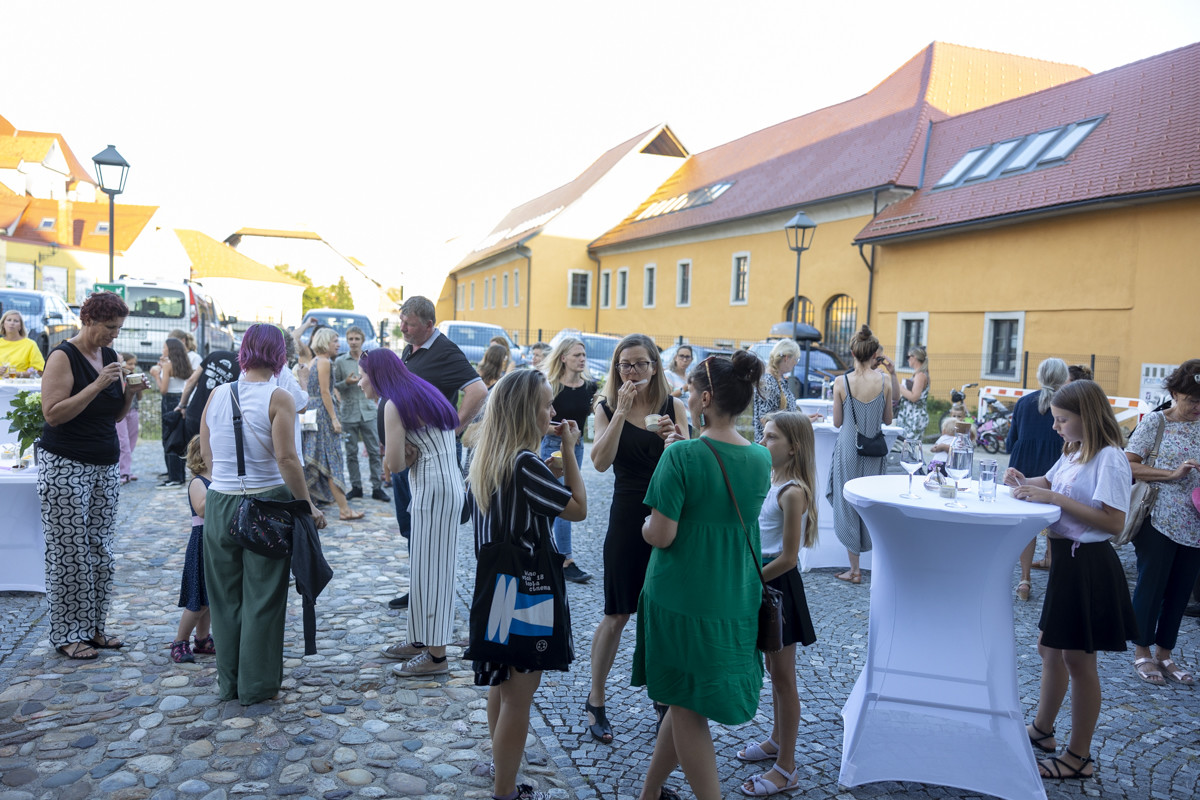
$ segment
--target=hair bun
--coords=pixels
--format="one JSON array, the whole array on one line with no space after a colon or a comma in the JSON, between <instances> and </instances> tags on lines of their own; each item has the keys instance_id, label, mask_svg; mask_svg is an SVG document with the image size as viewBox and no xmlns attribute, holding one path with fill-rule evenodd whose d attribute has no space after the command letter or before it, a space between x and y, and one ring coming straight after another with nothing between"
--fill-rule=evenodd
<instances>
[{"instance_id":1,"label":"hair bun","mask_svg":"<svg viewBox=\"0 0 1200 800\"><path fill-rule=\"evenodd\" d=\"M731 358L734 375L738 380L749 383L757 384L763 374L763 363L756 355L744 350L739 350L734 352Z\"/></svg>"}]
</instances>

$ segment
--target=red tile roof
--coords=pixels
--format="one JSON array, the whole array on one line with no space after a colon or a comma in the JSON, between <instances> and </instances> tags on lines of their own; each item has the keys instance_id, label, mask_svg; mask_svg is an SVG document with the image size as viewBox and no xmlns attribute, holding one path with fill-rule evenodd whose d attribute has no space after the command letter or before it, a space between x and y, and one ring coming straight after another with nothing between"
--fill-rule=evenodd
<instances>
[{"instance_id":1,"label":"red tile roof","mask_svg":"<svg viewBox=\"0 0 1200 800\"><path fill-rule=\"evenodd\" d=\"M11 238L28 242L54 244L58 246L107 253L109 242L108 233L96 234L97 223L109 221L109 205L107 201L93 203L69 202L70 231L59 230L59 200L39 198L19 198L28 200L28 207ZM115 208L115 250L122 252L129 248L157 210L156 206L117 204ZM44 231L40 227L41 219L53 218L57 221L54 229Z\"/></svg>"},{"instance_id":2,"label":"red tile roof","mask_svg":"<svg viewBox=\"0 0 1200 800\"><path fill-rule=\"evenodd\" d=\"M1200 43L934 124L922 190L886 208L858 236L859 241L874 241L1023 214L1045 212L1064 206L1157 192L1200 189ZM1012 175L936 191L930 189L971 149L1107 114L1064 163Z\"/></svg>"},{"instance_id":3,"label":"red tile roof","mask_svg":"<svg viewBox=\"0 0 1200 800\"><path fill-rule=\"evenodd\" d=\"M633 152L643 150L654 153L686 156L687 152L666 125L659 125L612 148L603 154L573 181L513 209L502 219L488 236L450 272L462 269L512 247L521 241L539 233L551 219L581 197L625 157Z\"/></svg>"},{"instance_id":4,"label":"red tile roof","mask_svg":"<svg viewBox=\"0 0 1200 800\"><path fill-rule=\"evenodd\" d=\"M928 121L940 119L1088 75L1079 67L935 42L866 94L759 131L689 158L679 171L622 222L592 244L596 248L768 213L888 185L916 186ZM712 203L635 222L636 218L648 205L720 182L731 181L734 185Z\"/></svg>"}]
</instances>

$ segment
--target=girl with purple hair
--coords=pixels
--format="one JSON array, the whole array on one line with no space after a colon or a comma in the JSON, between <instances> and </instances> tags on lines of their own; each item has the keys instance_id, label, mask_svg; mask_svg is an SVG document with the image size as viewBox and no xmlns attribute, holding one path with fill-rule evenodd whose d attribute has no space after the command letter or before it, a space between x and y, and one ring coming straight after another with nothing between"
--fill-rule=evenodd
<instances>
[{"instance_id":1,"label":"girl with purple hair","mask_svg":"<svg viewBox=\"0 0 1200 800\"><path fill-rule=\"evenodd\" d=\"M395 352L380 349L364 352L359 364L363 380L360 384L368 397L381 401L378 425L387 469L394 473L410 468L412 536L410 542L410 577L407 640L382 649L383 656L405 662L394 666L393 673L406 678L448 673L445 646L453 640L456 536L464 497L464 487L456 453L454 432L459 423L457 412L447 399L431 384L409 371Z\"/></svg>"}]
</instances>

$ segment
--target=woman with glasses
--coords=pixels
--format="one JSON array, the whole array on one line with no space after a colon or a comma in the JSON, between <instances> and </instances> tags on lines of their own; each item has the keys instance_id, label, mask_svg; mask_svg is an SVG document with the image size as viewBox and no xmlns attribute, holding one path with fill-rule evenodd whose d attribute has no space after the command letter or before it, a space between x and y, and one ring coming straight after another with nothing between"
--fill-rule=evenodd
<instances>
[{"instance_id":1,"label":"woman with glasses","mask_svg":"<svg viewBox=\"0 0 1200 800\"><path fill-rule=\"evenodd\" d=\"M622 339L615 349L608 377L595 408L595 438L590 455L596 469L602 473L613 467L615 478L604 550L604 615L594 633L591 651L591 687L585 706L589 731L596 740L609 745L614 735L605 713L606 682L619 646L622 631L637 607L652 547L642 538L642 524L652 511L644 502L646 492L669 435L688 438L684 405L671 395L655 343L643 334L631 334Z\"/></svg>"}]
</instances>

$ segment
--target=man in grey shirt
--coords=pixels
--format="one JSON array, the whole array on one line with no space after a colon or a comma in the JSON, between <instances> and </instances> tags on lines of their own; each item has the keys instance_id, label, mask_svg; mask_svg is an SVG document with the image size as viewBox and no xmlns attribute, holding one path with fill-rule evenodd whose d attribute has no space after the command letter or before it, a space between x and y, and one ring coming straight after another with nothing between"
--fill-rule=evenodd
<instances>
[{"instance_id":1,"label":"man in grey shirt","mask_svg":"<svg viewBox=\"0 0 1200 800\"><path fill-rule=\"evenodd\" d=\"M390 503L390 497L382 490L380 444L376 428L376 404L365 395L360 386L361 375L358 364L365 338L364 332L358 326L352 326L345 331L349 351L334 361L334 384L341 396L341 406L339 417L343 432L348 472L352 488L347 494L347 499L362 498L363 494L357 447L361 441L367 450L372 488L371 498Z\"/></svg>"}]
</instances>

